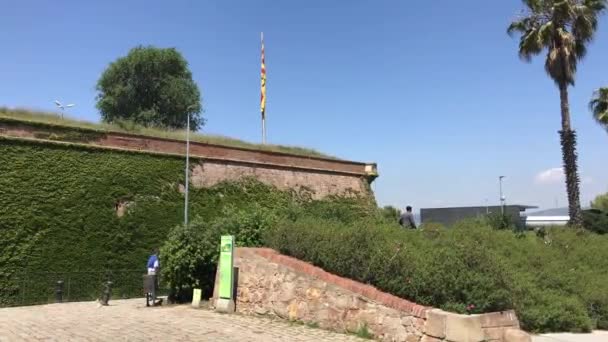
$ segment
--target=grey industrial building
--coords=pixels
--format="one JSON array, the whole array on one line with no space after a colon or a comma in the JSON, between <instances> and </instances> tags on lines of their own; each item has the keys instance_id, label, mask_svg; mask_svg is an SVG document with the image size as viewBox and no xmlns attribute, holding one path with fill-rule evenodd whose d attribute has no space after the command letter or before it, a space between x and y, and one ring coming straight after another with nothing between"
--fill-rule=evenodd
<instances>
[{"instance_id":1,"label":"grey industrial building","mask_svg":"<svg viewBox=\"0 0 608 342\"><path fill-rule=\"evenodd\" d=\"M485 216L494 213L501 213L501 206L475 206L473 207L457 207L435 208L425 208L421 209L421 223L427 223L432 222L441 224L447 227L449 227L459 221L472 218ZM520 228L525 228L525 215L523 215L526 209L533 209L538 207L523 205L506 205L504 208L504 213L512 218L513 222Z\"/></svg>"}]
</instances>

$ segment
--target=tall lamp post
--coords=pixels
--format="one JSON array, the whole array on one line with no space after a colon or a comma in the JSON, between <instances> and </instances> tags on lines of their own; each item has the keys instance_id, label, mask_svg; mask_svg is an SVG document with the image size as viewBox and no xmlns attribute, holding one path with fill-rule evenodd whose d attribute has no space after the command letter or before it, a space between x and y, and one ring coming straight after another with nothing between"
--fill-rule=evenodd
<instances>
[{"instance_id":1,"label":"tall lamp post","mask_svg":"<svg viewBox=\"0 0 608 342\"><path fill-rule=\"evenodd\" d=\"M184 225L187 229L188 223L188 205L189 183L189 147L190 143L189 139L190 125L190 112L189 114L190 107L188 107L187 120L186 144L186 156L185 179L185 193L184 216Z\"/></svg>"},{"instance_id":2,"label":"tall lamp post","mask_svg":"<svg viewBox=\"0 0 608 342\"><path fill-rule=\"evenodd\" d=\"M499 176L500 197L501 212L504 216L504 211L505 197L503 194L502 180L507 176Z\"/></svg>"}]
</instances>

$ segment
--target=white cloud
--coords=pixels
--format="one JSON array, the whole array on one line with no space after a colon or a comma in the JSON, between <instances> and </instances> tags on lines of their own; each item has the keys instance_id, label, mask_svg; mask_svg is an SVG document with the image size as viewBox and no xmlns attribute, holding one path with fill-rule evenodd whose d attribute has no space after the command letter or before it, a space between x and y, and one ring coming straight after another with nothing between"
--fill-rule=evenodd
<instances>
[{"instance_id":1,"label":"white cloud","mask_svg":"<svg viewBox=\"0 0 608 342\"><path fill-rule=\"evenodd\" d=\"M565 175L562 167L551 168L540 172L535 176L535 182L538 184L544 184L542 185L551 184L559 184L565 182ZM586 185L593 183L593 178L588 176L583 176L585 177L581 177L581 184Z\"/></svg>"},{"instance_id":2,"label":"white cloud","mask_svg":"<svg viewBox=\"0 0 608 342\"><path fill-rule=\"evenodd\" d=\"M565 178L564 173L562 167L555 167L557 168L552 168L542 171L536 175L535 179L536 183L541 184L553 184L563 182Z\"/></svg>"}]
</instances>

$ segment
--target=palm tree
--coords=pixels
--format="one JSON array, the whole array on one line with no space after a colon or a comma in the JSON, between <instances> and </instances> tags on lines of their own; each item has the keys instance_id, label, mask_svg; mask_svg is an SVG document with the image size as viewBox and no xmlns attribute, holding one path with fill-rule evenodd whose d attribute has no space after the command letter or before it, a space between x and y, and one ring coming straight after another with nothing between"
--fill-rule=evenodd
<instances>
[{"instance_id":1,"label":"palm tree","mask_svg":"<svg viewBox=\"0 0 608 342\"><path fill-rule=\"evenodd\" d=\"M600 88L595 92L593 97L589 104L589 107L594 117L600 125L604 127L608 133L608 88Z\"/></svg>"},{"instance_id":2,"label":"palm tree","mask_svg":"<svg viewBox=\"0 0 608 342\"><path fill-rule=\"evenodd\" d=\"M561 109L561 125L560 136L569 205L570 225L578 227L582 227L582 214L580 204L579 178L577 167L576 140L576 133L571 127L568 94L568 87L574 85L577 63L585 56L587 44L592 40L596 30L599 16L607 6L607 0L522 0L526 6L522 16L511 23L507 31L511 35L516 33L520 34L519 57L528 62L535 56L546 50L545 70L549 76L556 84L559 89Z\"/></svg>"}]
</instances>

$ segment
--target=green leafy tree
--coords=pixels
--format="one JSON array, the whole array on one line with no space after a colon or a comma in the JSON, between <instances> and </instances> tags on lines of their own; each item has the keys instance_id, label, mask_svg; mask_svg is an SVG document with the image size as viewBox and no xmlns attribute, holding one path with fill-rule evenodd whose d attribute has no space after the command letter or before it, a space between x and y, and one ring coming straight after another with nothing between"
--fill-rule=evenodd
<instances>
[{"instance_id":1,"label":"green leafy tree","mask_svg":"<svg viewBox=\"0 0 608 342\"><path fill-rule=\"evenodd\" d=\"M545 69L549 76L556 84L559 89L561 110L561 129L560 134L569 205L570 225L582 227L582 214L580 204L580 195L576 148L576 133L571 127L568 92L568 87L575 85L575 76L578 62L586 55L587 45L593 38L598 26L598 17L606 8L607 0L522 0L526 7L523 16L512 22L508 28L509 35L520 34L519 53L520 58L529 62L532 58L546 51Z\"/></svg>"},{"instance_id":2,"label":"green leafy tree","mask_svg":"<svg viewBox=\"0 0 608 342\"><path fill-rule=\"evenodd\" d=\"M103 121L110 122L131 121L145 126L178 129L184 129L187 125L187 118L189 113L191 129L197 131L203 124L201 98L199 88L193 80L187 62L177 50L173 48L165 49L139 46L132 49L127 56L119 58L108 66L97 83L97 107L100 111Z\"/></svg>"},{"instance_id":3,"label":"green leafy tree","mask_svg":"<svg viewBox=\"0 0 608 342\"><path fill-rule=\"evenodd\" d=\"M583 211L583 215L585 227L588 230L598 234L604 234L608 233L608 212L598 209L591 209Z\"/></svg>"},{"instance_id":4,"label":"green leafy tree","mask_svg":"<svg viewBox=\"0 0 608 342\"><path fill-rule=\"evenodd\" d=\"M608 213L608 193L604 194L599 195L592 201L591 206L593 209L597 209L605 212Z\"/></svg>"},{"instance_id":5,"label":"green leafy tree","mask_svg":"<svg viewBox=\"0 0 608 342\"><path fill-rule=\"evenodd\" d=\"M228 205L224 207L220 215L214 219L210 220L206 217L195 217L186 228L183 224L172 229L166 241L161 249L161 260L162 264L161 277L169 287L171 299L180 302L191 301L193 288L200 288L207 299L212 293L219 253L219 243L222 235L235 235L237 246L258 247L262 245L262 234L273 227L277 219L272 209L265 208L256 202L244 208L239 208L233 205Z\"/></svg>"},{"instance_id":6,"label":"green leafy tree","mask_svg":"<svg viewBox=\"0 0 608 342\"><path fill-rule=\"evenodd\" d=\"M180 225L171 230L160 252L162 267L161 279L169 286L171 300L182 302L191 300L193 288L201 288L207 296L211 291L219 252L218 244L220 232L211 230L209 224L201 219L195 219L188 227Z\"/></svg>"},{"instance_id":7,"label":"green leafy tree","mask_svg":"<svg viewBox=\"0 0 608 342\"><path fill-rule=\"evenodd\" d=\"M595 92L593 97L589 104L589 107L596 121L608 131L608 88L604 87L599 89Z\"/></svg>"}]
</instances>

